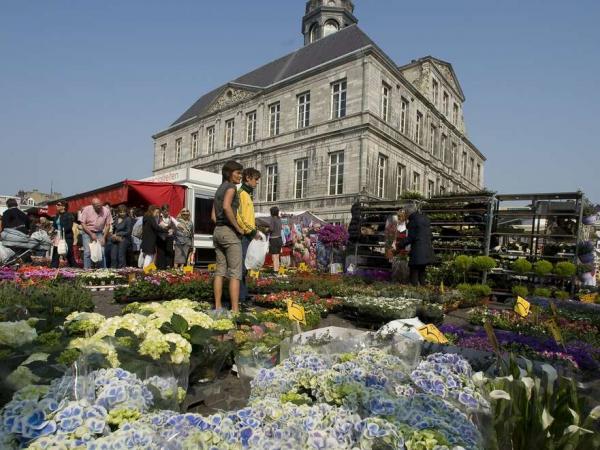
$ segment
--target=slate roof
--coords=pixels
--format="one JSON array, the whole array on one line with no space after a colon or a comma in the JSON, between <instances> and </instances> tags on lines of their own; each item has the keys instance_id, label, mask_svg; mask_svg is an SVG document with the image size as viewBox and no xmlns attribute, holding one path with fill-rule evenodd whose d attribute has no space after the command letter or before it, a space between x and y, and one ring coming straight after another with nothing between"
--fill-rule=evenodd
<instances>
[{"instance_id":1,"label":"slate roof","mask_svg":"<svg viewBox=\"0 0 600 450\"><path fill-rule=\"evenodd\" d=\"M357 25L351 25L329 36L319 40L281 58L277 59L226 84L206 94L199 99L170 126L173 126L192 118L202 116L228 84L238 84L256 88L265 88L281 81L335 59L369 46L378 47Z\"/></svg>"}]
</instances>

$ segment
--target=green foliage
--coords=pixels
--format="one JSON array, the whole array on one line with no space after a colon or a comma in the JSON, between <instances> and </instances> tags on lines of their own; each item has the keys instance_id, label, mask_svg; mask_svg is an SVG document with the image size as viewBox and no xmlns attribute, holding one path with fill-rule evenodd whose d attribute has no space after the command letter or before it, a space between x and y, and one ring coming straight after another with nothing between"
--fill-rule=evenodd
<instances>
[{"instance_id":1,"label":"green foliage","mask_svg":"<svg viewBox=\"0 0 600 450\"><path fill-rule=\"evenodd\" d=\"M512 357L509 370L511 376L485 380L485 387L492 395L493 425L496 432L498 449L524 450L539 449L564 450L588 450L600 448L600 433L596 430L600 407L596 406L592 412L586 404L586 399L578 390L574 380L564 377L559 377L554 369L547 364L542 367L544 378L538 378L530 372L523 376Z\"/></svg>"},{"instance_id":2,"label":"green foliage","mask_svg":"<svg viewBox=\"0 0 600 450\"><path fill-rule=\"evenodd\" d=\"M542 277L548 275L552 272L553 268L553 267L552 263L546 260L538 260L534 265L534 271L537 275Z\"/></svg>"},{"instance_id":3,"label":"green foliage","mask_svg":"<svg viewBox=\"0 0 600 450\"><path fill-rule=\"evenodd\" d=\"M535 288L533 294L534 296L539 297L550 298L552 293L551 289L547 288L537 287L539 288Z\"/></svg>"},{"instance_id":4,"label":"green foliage","mask_svg":"<svg viewBox=\"0 0 600 450\"><path fill-rule=\"evenodd\" d=\"M524 298L528 296L529 291L527 287L527 286L520 285L516 285L512 287L512 292L515 296L519 296Z\"/></svg>"},{"instance_id":5,"label":"green foliage","mask_svg":"<svg viewBox=\"0 0 600 450\"><path fill-rule=\"evenodd\" d=\"M458 291L459 290L463 297L461 301L461 306L477 306L482 304L482 302L485 298L490 296L492 292L491 287L485 284L474 284L462 283L457 286Z\"/></svg>"},{"instance_id":6,"label":"green foliage","mask_svg":"<svg viewBox=\"0 0 600 450\"><path fill-rule=\"evenodd\" d=\"M466 277L468 272L471 268L473 264L473 257L466 255L459 255L453 260L453 265L456 271L460 272L463 276L463 282L466 282Z\"/></svg>"},{"instance_id":7,"label":"green foliage","mask_svg":"<svg viewBox=\"0 0 600 450\"><path fill-rule=\"evenodd\" d=\"M554 292L554 297L560 300L566 300L570 298L570 296L569 292L561 290L558 290Z\"/></svg>"},{"instance_id":8,"label":"green foliage","mask_svg":"<svg viewBox=\"0 0 600 450\"><path fill-rule=\"evenodd\" d=\"M559 276L564 277L571 277L575 275L577 271L577 266L570 262L566 261L562 261L555 264L554 273Z\"/></svg>"},{"instance_id":9,"label":"green foliage","mask_svg":"<svg viewBox=\"0 0 600 450\"><path fill-rule=\"evenodd\" d=\"M485 272L490 270L496 268L497 265L495 260L488 256L478 256L473 259L472 264L473 269L481 272Z\"/></svg>"},{"instance_id":10,"label":"green foliage","mask_svg":"<svg viewBox=\"0 0 600 450\"><path fill-rule=\"evenodd\" d=\"M531 272L532 268L532 264L527 260L523 258L519 258L512 263L511 267L513 271L520 275L523 275L529 272Z\"/></svg>"},{"instance_id":11,"label":"green foliage","mask_svg":"<svg viewBox=\"0 0 600 450\"><path fill-rule=\"evenodd\" d=\"M212 281L203 279L171 284L163 280L159 285L148 281L139 280L126 287L115 289L114 294L115 301L124 301L129 299L152 300L169 300L182 298L186 298L196 301L205 301L213 299L213 292Z\"/></svg>"},{"instance_id":12,"label":"green foliage","mask_svg":"<svg viewBox=\"0 0 600 450\"><path fill-rule=\"evenodd\" d=\"M400 198L400 199L407 200L423 200L425 199L424 195L419 192L415 191L407 191L403 192Z\"/></svg>"}]
</instances>

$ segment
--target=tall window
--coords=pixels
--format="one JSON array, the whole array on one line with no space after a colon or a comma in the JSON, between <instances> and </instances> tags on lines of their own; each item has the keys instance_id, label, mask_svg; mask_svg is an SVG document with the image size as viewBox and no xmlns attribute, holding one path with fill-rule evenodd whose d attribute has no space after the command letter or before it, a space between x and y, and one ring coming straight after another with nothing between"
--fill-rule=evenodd
<instances>
[{"instance_id":1,"label":"tall window","mask_svg":"<svg viewBox=\"0 0 600 450\"><path fill-rule=\"evenodd\" d=\"M305 198L306 194L308 178L308 158L303 158L295 161L295 198L300 199Z\"/></svg>"},{"instance_id":2,"label":"tall window","mask_svg":"<svg viewBox=\"0 0 600 450\"><path fill-rule=\"evenodd\" d=\"M439 105L438 104L439 96L439 84L436 79L432 79L432 101L435 106Z\"/></svg>"},{"instance_id":3,"label":"tall window","mask_svg":"<svg viewBox=\"0 0 600 450\"><path fill-rule=\"evenodd\" d=\"M206 132L207 134L207 154L213 154L215 150L215 126L210 126L212 127L208 127Z\"/></svg>"},{"instance_id":4,"label":"tall window","mask_svg":"<svg viewBox=\"0 0 600 450\"><path fill-rule=\"evenodd\" d=\"M443 196L446 194L446 187L442 185L440 185L440 195Z\"/></svg>"},{"instance_id":5,"label":"tall window","mask_svg":"<svg viewBox=\"0 0 600 450\"><path fill-rule=\"evenodd\" d=\"M454 125L458 125L459 109L459 107L457 103L453 103L453 121Z\"/></svg>"},{"instance_id":6,"label":"tall window","mask_svg":"<svg viewBox=\"0 0 600 450\"><path fill-rule=\"evenodd\" d=\"M428 180L427 195L428 198L430 198L434 196L435 190L435 181L431 180Z\"/></svg>"},{"instance_id":7,"label":"tall window","mask_svg":"<svg viewBox=\"0 0 600 450\"><path fill-rule=\"evenodd\" d=\"M195 132L191 134L191 149L192 159L195 159L198 155L198 132Z\"/></svg>"},{"instance_id":8,"label":"tall window","mask_svg":"<svg viewBox=\"0 0 600 450\"><path fill-rule=\"evenodd\" d=\"M226 121L225 146L227 150L233 148L234 144L235 121L236 120L232 119L230 120Z\"/></svg>"},{"instance_id":9,"label":"tall window","mask_svg":"<svg viewBox=\"0 0 600 450\"><path fill-rule=\"evenodd\" d=\"M480 185L481 185L481 166L478 162L477 167L477 184Z\"/></svg>"},{"instance_id":10,"label":"tall window","mask_svg":"<svg viewBox=\"0 0 600 450\"><path fill-rule=\"evenodd\" d=\"M180 163L181 159L182 151L182 138L180 138L176 140L175 162L176 164Z\"/></svg>"},{"instance_id":11,"label":"tall window","mask_svg":"<svg viewBox=\"0 0 600 450\"><path fill-rule=\"evenodd\" d=\"M430 151L432 155L438 154L437 153L437 147L436 149L437 143L437 129L434 125L430 125Z\"/></svg>"},{"instance_id":12,"label":"tall window","mask_svg":"<svg viewBox=\"0 0 600 450\"><path fill-rule=\"evenodd\" d=\"M451 167L455 170L459 169L458 168L458 147L456 143L452 141L451 148Z\"/></svg>"},{"instance_id":13,"label":"tall window","mask_svg":"<svg viewBox=\"0 0 600 450\"><path fill-rule=\"evenodd\" d=\"M298 105L298 128L304 128L309 126L310 122L310 92L309 92L298 95L297 99Z\"/></svg>"},{"instance_id":14,"label":"tall window","mask_svg":"<svg viewBox=\"0 0 600 450\"><path fill-rule=\"evenodd\" d=\"M332 111L332 118L334 119L341 118L346 116L347 82L346 80L341 80L343 81L336 82L331 85L332 93L331 105Z\"/></svg>"},{"instance_id":15,"label":"tall window","mask_svg":"<svg viewBox=\"0 0 600 450\"><path fill-rule=\"evenodd\" d=\"M467 160L468 160L466 151L463 151L462 154L462 175L466 177L467 173Z\"/></svg>"},{"instance_id":16,"label":"tall window","mask_svg":"<svg viewBox=\"0 0 600 450\"><path fill-rule=\"evenodd\" d=\"M404 134L407 134L408 128L408 121L409 105L408 100L407 100L403 98L401 100L401 105L400 128L400 132Z\"/></svg>"},{"instance_id":17,"label":"tall window","mask_svg":"<svg viewBox=\"0 0 600 450\"><path fill-rule=\"evenodd\" d=\"M397 176L396 195L396 199L399 199L403 193L406 181L406 168L403 164L398 164L397 169Z\"/></svg>"},{"instance_id":18,"label":"tall window","mask_svg":"<svg viewBox=\"0 0 600 450\"><path fill-rule=\"evenodd\" d=\"M443 112L447 117L449 113L449 97L448 93L444 91L443 96L443 101L442 106Z\"/></svg>"},{"instance_id":19,"label":"tall window","mask_svg":"<svg viewBox=\"0 0 600 450\"><path fill-rule=\"evenodd\" d=\"M420 173L416 172L413 172L413 174L412 185L411 190L415 192L421 192L421 177Z\"/></svg>"},{"instance_id":20,"label":"tall window","mask_svg":"<svg viewBox=\"0 0 600 450\"><path fill-rule=\"evenodd\" d=\"M343 194L344 166L344 151L340 152L336 152L329 155L329 195L339 195Z\"/></svg>"},{"instance_id":21,"label":"tall window","mask_svg":"<svg viewBox=\"0 0 600 450\"><path fill-rule=\"evenodd\" d=\"M443 163L446 163L447 153L447 143L448 139L446 135L442 133L441 138L441 153L440 158Z\"/></svg>"},{"instance_id":22,"label":"tall window","mask_svg":"<svg viewBox=\"0 0 600 450\"><path fill-rule=\"evenodd\" d=\"M269 136L273 137L279 135L280 131L280 118L281 106L279 102L269 105L269 114L270 118L269 125Z\"/></svg>"},{"instance_id":23,"label":"tall window","mask_svg":"<svg viewBox=\"0 0 600 450\"><path fill-rule=\"evenodd\" d=\"M266 178L266 202L273 202L277 201L278 170L276 163L271 165L267 165L266 168L267 175Z\"/></svg>"},{"instance_id":24,"label":"tall window","mask_svg":"<svg viewBox=\"0 0 600 450\"><path fill-rule=\"evenodd\" d=\"M377 173L377 196L380 198L385 198L386 192L385 186L387 177L387 157L381 154L378 156Z\"/></svg>"},{"instance_id":25,"label":"tall window","mask_svg":"<svg viewBox=\"0 0 600 450\"><path fill-rule=\"evenodd\" d=\"M247 143L251 143L256 141L257 120L257 116L256 111L252 111L246 115L246 139Z\"/></svg>"},{"instance_id":26,"label":"tall window","mask_svg":"<svg viewBox=\"0 0 600 450\"><path fill-rule=\"evenodd\" d=\"M160 155L161 161L161 167L165 167L166 166L167 152L167 144L162 144L161 147L161 151Z\"/></svg>"},{"instance_id":27,"label":"tall window","mask_svg":"<svg viewBox=\"0 0 600 450\"><path fill-rule=\"evenodd\" d=\"M381 89L381 116L383 120L387 122L390 117L390 99L391 89L389 85L384 82Z\"/></svg>"},{"instance_id":28,"label":"tall window","mask_svg":"<svg viewBox=\"0 0 600 450\"><path fill-rule=\"evenodd\" d=\"M421 112L417 111L415 126L415 140L417 144L422 145L423 143L423 126L424 122L423 115Z\"/></svg>"},{"instance_id":29,"label":"tall window","mask_svg":"<svg viewBox=\"0 0 600 450\"><path fill-rule=\"evenodd\" d=\"M474 177L474 167L475 163L474 158L471 157L469 162L470 164L469 170L470 172L470 180L473 181Z\"/></svg>"}]
</instances>

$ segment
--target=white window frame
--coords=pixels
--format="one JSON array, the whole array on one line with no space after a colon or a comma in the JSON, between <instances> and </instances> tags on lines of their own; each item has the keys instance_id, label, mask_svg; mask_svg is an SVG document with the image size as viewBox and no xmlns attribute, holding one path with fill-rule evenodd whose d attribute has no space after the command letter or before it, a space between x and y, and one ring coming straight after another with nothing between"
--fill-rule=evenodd
<instances>
[{"instance_id":1,"label":"white window frame","mask_svg":"<svg viewBox=\"0 0 600 450\"><path fill-rule=\"evenodd\" d=\"M401 98L400 117L400 131L401 133L406 135L408 131L409 113L409 104L408 100L403 97Z\"/></svg>"},{"instance_id":2,"label":"white window frame","mask_svg":"<svg viewBox=\"0 0 600 450\"><path fill-rule=\"evenodd\" d=\"M387 174L388 158L382 154L378 154L377 171L377 177L376 181L377 185L377 197L384 199L386 195L386 184Z\"/></svg>"},{"instance_id":3,"label":"white window frame","mask_svg":"<svg viewBox=\"0 0 600 450\"><path fill-rule=\"evenodd\" d=\"M277 202L278 186L278 168L277 164L271 164L266 166L266 202Z\"/></svg>"},{"instance_id":4,"label":"white window frame","mask_svg":"<svg viewBox=\"0 0 600 450\"><path fill-rule=\"evenodd\" d=\"M246 114L246 142L251 143L255 142L257 137L257 114L256 110Z\"/></svg>"},{"instance_id":5,"label":"white window frame","mask_svg":"<svg viewBox=\"0 0 600 450\"><path fill-rule=\"evenodd\" d=\"M295 199L302 199L306 197L308 184L308 158L303 158L295 160L295 179L294 181Z\"/></svg>"},{"instance_id":6,"label":"white window frame","mask_svg":"<svg viewBox=\"0 0 600 450\"><path fill-rule=\"evenodd\" d=\"M383 121L388 122L390 119L391 113L390 115L391 95L391 87L386 83L382 81L381 94L381 117Z\"/></svg>"},{"instance_id":7,"label":"white window frame","mask_svg":"<svg viewBox=\"0 0 600 450\"><path fill-rule=\"evenodd\" d=\"M161 162L161 167L166 167L167 155L167 144L165 143L161 145L161 156L160 154Z\"/></svg>"},{"instance_id":8,"label":"white window frame","mask_svg":"<svg viewBox=\"0 0 600 450\"><path fill-rule=\"evenodd\" d=\"M233 149L234 147L235 122L235 119L230 119L225 122L225 148L228 149Z\"/></svg>"},{"instance_id":9,"label":"white window frame","mask_svg":"<svg viewBox=\"0 0 600 450\"><path fill-rule=\"evenodd\" d=\"M331 119L337 119L342 118L346 116L347 98L347 79L342 80L338 81L331 84Z\"/></svg>"},{"instance_id":10,"label":"white window frame","mask_svg":"<svg viewBox=\"0 0 600 450\"><path fill-rule=\"evenodd\" d=\"M329 154L329 163L328 186L328 192L330 196L335 195L343 195L344 173L344 166L345 162L344 151L337 151Z\"/></svg>"},{"instance_id":11,"label":"white window frame","mask_svg":"<svg viewBox=\"0 0 600 450\"><path fill-rule=\"evenodd\" d=\"M199 142L199 132L192 132L191 135L190 139L191 143L191 153L192 159L193 159L197 158L198 154Z\"/></svg>"},{"instance_id":12,"label":"white window frame","mask_svg":"<svg viewBox=\"0 0 600 450\"><path fill-rule=\"evenodd\" d=\"M433 155L437 154L436 149L437 131L437 127L433 124L430 124L430 153Z\"/></svg>"},{"instance_id":13,"label":"white window frame","mask_svg":"<svg viewBox=\"0 0 600 450\"><path fill-rule=\"evenodd\" d=\"M272 137L276 136L280 134L280 120L281 106L280 102L276 102L269 106L269 136Z\"/></svg>"},{"instance_id":14,"label":"white window frame","mask_svg":"<svg viewBox=\"0 0 600 450\"><path fill-rule=\"evenodd\" d=\"M415 127L415 142L420 145L424 144L423 143L423 130L424 118L423 114L419 111L418 110L416 114Z\"/></svg>"},{"instance_id":15,"label":"white window frame","mask_svg":"<svg viewBox=\"0 0 600 450\"><path fill-rule=\"evenodd\" d=\"M413 174L411 190L414 192L418 192L420 193L422 192L421 179L421 175L418 171L413 171Z\"/></svg>"},{"instance_id":16,"label":"white window frame","mask_svg":"<svg viewBox=\"0 0 600 450\"><path fill-rule=\"evenodd\" d=\"M406 179L406 166L402 164L398 163L397 165L396 184L396 199L400 199L404 191Z\"/></svg>"},{"instance_id":17,"label":"white window frame","mask_svg":"<svg viewBox=\"0 0 600 450\"><path fill-rule=\"evenodd\" d=\"M435 192L435 181L430 179L428 179L427 192L427 198L431 198L434 196Z\"/></svg>"},{"instance_id":18,"label":"white window frame","mask_svg":"<svg viewBox=\"0 0 600 450\"><path fill-rule=\"evenodd\" d=\"M444 165L445 163L446 165L447 152L448 136L444 133L443 132L441 136L440 151L440 159Z\"/></svg>"},{"instance_id":19,"label":"white window frame","mask_svg":"<svg viewBox=\"0 0 600 450\"><path fill-rule=\"evenodd\" d=\"M182 152L182 138L178 138L177 140L176 138L175 145L176 149L175 150L175 163L178 164L181 162Z\"/></svg>"},{"instance_id":20,"label":"white window frame","mask_svg":"<svg viewBox=\"0 0 600 450\"><path fill-rule=\"evenodd\" d=\"M299 129L306 128L310 126L310 104L311 96L310 91L297 95L297 128Z\"/></svg>"},{"instance_id":21,"label":"white window frame","mask_svg":"<svg viewBox=\"0 0 600 450\"><path fill-rule=\"evenodd\" d=\"M215 135L216 131L215 126L211 126L206 129L207 137L207 144L206 151L207 149L207 154L213 154L215 151Z\"/></svg>"}]
</instances>

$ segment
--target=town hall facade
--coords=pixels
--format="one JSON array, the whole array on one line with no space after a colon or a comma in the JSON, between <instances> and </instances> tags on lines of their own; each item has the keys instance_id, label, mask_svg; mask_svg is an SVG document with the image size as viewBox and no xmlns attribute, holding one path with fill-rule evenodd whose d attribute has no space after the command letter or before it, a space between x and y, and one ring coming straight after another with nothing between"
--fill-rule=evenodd
<instances>
[{"instance_id":1,"label":"town hall facade","mask_svg":"<svg viewBox=\"0 0 600 450\"><path fill-rule=\"evenodd\" d=\"M464 94L451 64L429 56L398 67L358 26L351 0L312 0L307 2L302 24L305 45L298 50L244 75L204 95L170 126L154 136L154 171L156 175L182 168L190 167L217 172L227 160L236 159L246 167L255 167L263 173L255 198L256 210L267 211L275 204L285 211L309 210L328 221L348 221L351 204L361 195L374 199L395 200L407 191L417 191L427 196L452 192L480 190L483 186L485 157L467 137L463 115Z\"/></svg>"}]
</instances>

